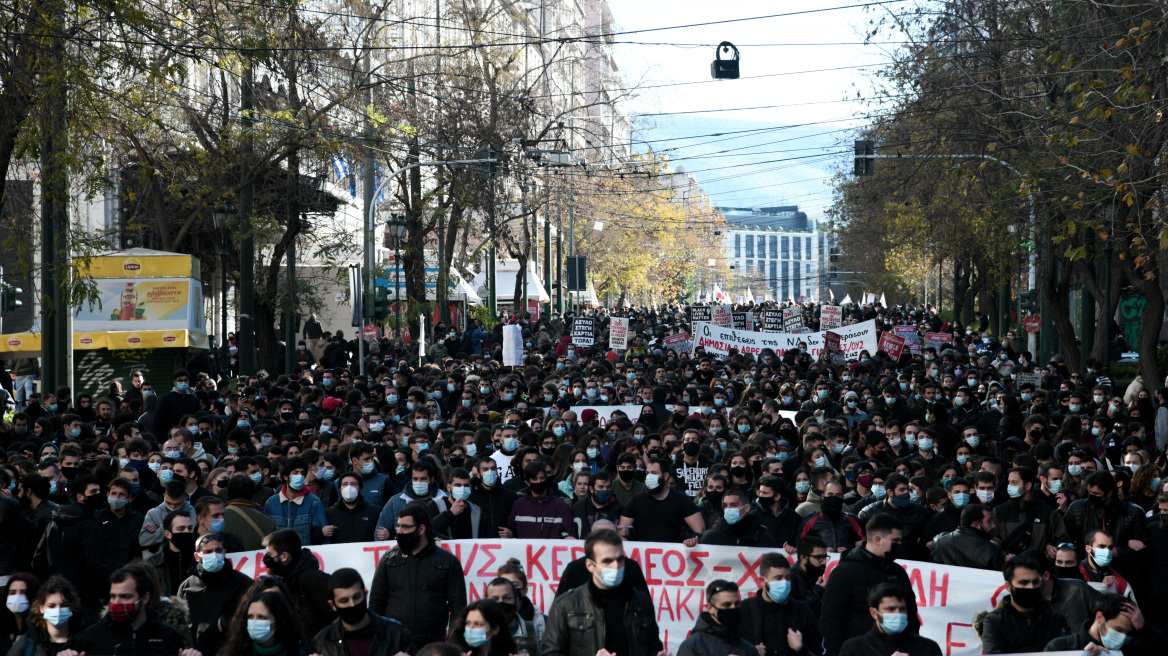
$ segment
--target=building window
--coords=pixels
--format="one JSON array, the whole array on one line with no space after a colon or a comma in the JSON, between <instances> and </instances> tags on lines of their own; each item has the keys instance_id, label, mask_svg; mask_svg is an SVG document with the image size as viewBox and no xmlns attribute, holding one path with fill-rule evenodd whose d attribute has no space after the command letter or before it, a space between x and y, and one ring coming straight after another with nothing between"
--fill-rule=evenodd
<instances>
[{"instance_id":1,"label":"building window","mask_svg":"<svg viewBox=\"0 0 1168 656\"><path fill-rule=\"evenodd\" d=\"M812 265L809 264L805 265L805 273L809 275L810 273L811 275L811 266Z\"/></svg>"},{"instance_id":2,"label":"building window","mask_svg":"<svg viewBox=\"0 0 1168 656\"><path fill-rule=\"evenodd\" d=\"M802 238L797 236L792 238L793 256L796 260L801 259L802 251L802 244L801 246Z\"/></svg>"},{"instance_id":3,"label":"building window","mask_svg":"<svg viewBox=\"0 0 1168 656\"><path fill-rule=\"evenodd\" d=\"M736 233L734 236L734 255L735 259L741 258L741 235Z\"/></svg>"},{"instance_id":4,"label":"building window","mask_svg":"<svg viewBox=\"0 0 1168 656\"><path fill-rule=\"evenodd\" d=\"M754 241L750 235L745 235L745 257L750 258L754 257Z\"/></svg>"},{"instance_id":5,"label":"building window","mask_svg":"<svg viewBox=\"0 0 1168 656\"><path fill-rule=\"evenodd\" d=\"M782 300L786 300L790 295L790 291L789 262L783 262L781 266L782 274ZM787 238L783 237L784 246L786 244Z\"/></svg>"},{"instance_id":6,"label":"building window","mask_svg":"<svg viewBox=\"0 0 1168 656\"><path fill-rule=\"evenodd\" d=\"M766 251L765 236L761 235L757 235L757 257L760 259L766 259Z\"/></svg>"},{"instance_id":7,"label":"building window","mask_svg":"<svg viewBox=\"0 0 1168 656\"><path fill-rule=\"evenodd\" d=\"M778 256L777 237L772 234L769 238L769 251L771 259L776 259Z\"/></svg>"},{"instance_id":8,"label":"building window","mask_svg":"<svg viewBox=\"0 0 1168 656\"><path fill-rule=\"evenodd\" d=\"M812 260L812 238L806 238L805 251L805 259Z\"/></svg>"},{"instance_id":9,"label":"building window","mask_svg":"<svg viewBox=\"0 0 1168 656\"><path fill-rule=\"evenodd\" d=\"M789 243L789 237L785 236L781 236L781 258L785 260L790 258L789 251L790 248Z\"/></svg>"},{"instance_id":10,"label":"building window","mask_svg":"<svg viewBox=\"0 0 1168 656\"><path fill-rule=\"evenodd\" d=\"M752 271L754 264L752 260L747 260L745 264L745 274L750 275Z\"/></svg>"},{"instance_id":11,"label":"building window","mask_svg":"<svg viewBox=\"0 0 1168 656\"><path fill-rule=\"evenodd\" d=\"M769 288L773 291L777 288L777 261L772 259L770 262ZM772 237L770 238L773 240L776 238Z\"/></svg>"}]
</instances>

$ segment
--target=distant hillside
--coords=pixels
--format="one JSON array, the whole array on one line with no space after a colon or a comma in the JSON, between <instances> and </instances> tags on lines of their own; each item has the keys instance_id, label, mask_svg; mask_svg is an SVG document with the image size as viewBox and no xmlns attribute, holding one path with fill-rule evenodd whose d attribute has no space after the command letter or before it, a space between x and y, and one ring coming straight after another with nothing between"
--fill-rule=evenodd
<instances>
[{"instance_id":1,"label":"distant hillside","mask_svg":"<svg viewBox=\"0 0 1168 656\"><path fill-rule=\"evenodd\" d=\"M792 127L783 124L707 117L668 116L656 118L655 128L638 130L633 137L637 151L642 152L649 148L672 161L675 165L691 172L710 195L716 206L748 207L797 203L813 219L822 219L824 209L830 202L830 177L835 169L844 164L850 165L851 135L836 124ZM722 137L705 136L714 133L723 133Z\"/></svg>"}]
</instances>

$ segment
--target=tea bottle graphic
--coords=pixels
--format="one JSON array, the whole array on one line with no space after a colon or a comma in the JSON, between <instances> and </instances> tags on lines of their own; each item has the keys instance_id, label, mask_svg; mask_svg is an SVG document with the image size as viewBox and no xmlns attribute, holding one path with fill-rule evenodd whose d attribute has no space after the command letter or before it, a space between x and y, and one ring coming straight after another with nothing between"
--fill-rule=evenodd
<instances>
[{"instance_id":1,"label":"tea bottle graphic","mask_svg":"<svg viewBox=\"0 0 1168 656\"><path fill-rule=\"evenodd\" d=\"M135 311L138 301L138 296L137 292L134 288L134 282L126 283L126 287L121 294L121 302L120 306L119 320L125 321L134 320L135 316Z\"/></svg>"}]
</instances>

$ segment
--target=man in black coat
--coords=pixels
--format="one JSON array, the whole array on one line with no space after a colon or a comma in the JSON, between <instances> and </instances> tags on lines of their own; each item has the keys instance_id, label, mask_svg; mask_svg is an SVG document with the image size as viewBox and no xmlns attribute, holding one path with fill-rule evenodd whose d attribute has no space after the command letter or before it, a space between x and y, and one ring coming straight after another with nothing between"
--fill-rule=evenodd
<instances>
[{"instance_id":1,"label":"man in black coat","mask_svg":"<svg viewBox=\"0 0 1168 656\"><path fill-rule=\"evenodd\" d=\"M519 497L516 493L505 488L502 483L500 470L497 461L489 457L482 457L475 465L479 477L472 478L472 491L469 500L483 512L483 521L494 528L494 535L499 535L500 530L507 528L507 522L512 510L512 506Z\"/></svg>"},{"instance_id":2,"label":"man in black coat","mask_svg":"<svg viewBox=\"0 0 1168 656\"><path fill-rule=\"evenodd\" d=\"M337 544L373 541L375 537L375 531L381 508L367 502L361 493L364 477L358 472L347 472L340 477L337 483L340 491L340 500L326 510L327 524L321 532L330 539L330 544Z\"/></svg>"},{"instance_id":3,"label":"man in black coat","mask_svg":"<svg viewBox=\"0 0 1168 656\"><path fill-rule=\"evenodd\" d=\"M1004 654L1042 651L1051 640L1070 633L1064 617L1049 606L1042 596L1044 578L1041 566L1031 561L1020 558L1016 558L1006 563L1002 574L1008 586L1009 594L1003 595L994 609L985 616L980 635L984 654Z\"/></svg>"},{"instance_id":4,"label":"man in black coat","mask_svg":"<svg viewBox=\"0 0 1168 656\"><path fill-rule=\"evenodd\" d=\"M1070 539L1080 544L1085 544L1090 533L1097 530L1104 530L1113 538L1115 553L1112 566L1127 578L1137 578L1138 574L1134 554L1146 547L1148 531L1142 509L1119 498L1116 483L1110 472L1095 472L1088 476L1084 484L1088 492L1088 497L1071 503L1063 517L1063 522Z\"/></svg>"},{"instance_id":5,"label":"man in black coat","mask_svg":"<svg viewBox=\"0 0 1168 656\"><path fill-rule=\"evenodd\" d=\"M890 584L898 587L904 597L908 618L907 633L916 634L920 628L914 594L906 570L895 562L902 552L903 524L889 513L878 513L868 521L865 529L867 541L843 557L828 579L822 598L820 628L825 640L825 655L830 656L840 654L843 641L863 635L875 624L875 614L870 612L869 591L881 584Z\"/></svg>"},{"instance_id":6,"label":"man in black coat","mask_svg":"<svg viewBox=\"0 0 1168 656\"><path fill-rule=\"evenodd\" d=\"M756 499L750 512L751 516L762 524L777 545L789 550L796 547L802 518L789 505L783 494L788 494L783 480L779 476L764 475L757 482L755 486Z\"/></svg>"},{"instance_id":7,"label":"man in black coat","mask_svg":"<svg viewBox=\"0 0 1168 656\"><path fill-rule=\"evenodd\" d=\"M740 629L742 636L755 645L765 646L765 656L782 656L798 654L802 656L821 656L823 652L817 617L807 605L791 597L792 587L792 571L784 553L773 552L764 555L760 563L759 572L762 579L762 587L758 594L742 601L740 605L742 618Z\"/></svg>"},{"instance_id":8,"label":"man in black coat","mask_svg":"<svg viewBox=\"0 0 1168 656\"><path fill-rule=\"evenodd\" d=\"M159 398L157 408L154 415L152 430L156 438L161 442L169 438L169 430L178 425L179 420L185 415L195 415L201 410L201 404L191 389L191 377L188 371L184 369L177 369L173 375L174 388Z\"/></svg>"},{"instance_id":9,"label":"man in black coat","mask_svg":"<svg viewBox=\"0 0 1168 656\"><path fill-rule=\"evenodd\" d=\"M198 650L182 648L182 638L174 627L162 621L150 607L152 584L144 570L132 566L117 571L111 576L108 590L110 603L107 614L98 621L90 625L75 638L70 647L77 652L91 654L117 654L121 656L201 656Z\"/></svg>"},{"instance_id":10,"label":"man in black coat","mask_svg":"<svg viewBox=\"0 0 1168 656\"><path fill-rule=\"evenodd\" d=\"M971 504L963 509L960 517L961 525L954 531L936 536L933 546L933 561L940 564L1000 571L1005 563L1005 555L997 544L989 541L995 527L995 516L989 507L981 504Z\"/></svg>"},{"instance_id":11,"label":"man in black coat","mask_svg":"<svg viewBox=\"0 0 1168 656\"><path fill-rule=\"evenodd\" d=\"M293 529L283 529L268 535L264 540L265 554L262 561L271 574L283 577L291 595L294 606L298 609L303 620L305 633L314 634L322 629L335 618L335 613L328 604L327 575L320 570L320 565L310 549L304 548L299 534Z\"/></svg>"},{"instance_id":12,"label":"man in black coat","mask_svg":"<svg viewBox=\"0 0 1168 656\"><path fill-rule=\"evenodd\" d=\"M1157 656L1168 652L1168 641L1160 630L1147 624L1143 614L1133 602L1115 594L1109 593L1101 595L1096 604L1094 618L1083 623L1079 631L1050 641L1043 651L1084 651L1096 654L1121 650L1125 656Z\"/></svg>"},{"instance_id":13,"label":"man in black coat","mask_svg":"<svg viewBox=\"0 0 1168 656\"><path fill-rule=\"evenodd\" d=\"M97 479L89 475L77 477L69 486L69 493L75 502L54 508L52 520L34 553L34 570L44 580L56 572L68 578L80 595L86 621L93 621L97 617L100 599L104 595L107 578L100 528L93 518L95 511L107 503Z\"/></svg>"},{"instance_id":14,"label":"man in black coat","mask_svg":"<svg viewBox=\"0 0 1168 656\"><path fill-rule=\"evenodd\" d=\"M205 535L197 541L195 551L198 564L194 572L179 586L177 596L185 602L189 610L191 630L195 648L206 654L215 654L226 640L227 631L237 606L253 582L251 578L235 570L230 561L226 559L224 543L215 535Z\"/></svg>"},{"instance_id":15,"label":"man in black coat","mask_svg":"<svg viewBox=\"0 0 1168 656\"><path fill-rule=\"evenodd\" d=\"M466 590L462 566L455 556L437 546L432 539L429 513L421 502L412 502L403 508L395 520L397 546L383 555L377 566L369 597L369 611L401 621L414 637L415 649L434 641L444 641L450 618L459 613L466 604Z\"/></svg>"},{"instance_id":16,"label":"man in black coat","mask_svg":"<svg viewBox=\"0 0 1168 656\"><path fill-rule=\"evenodd\" d=\"M338 618L314 636L312 643L315 652L321 656L349 656L356 651L370 656L394 656L415 651L413 635L400 622L372 613L367 607L367 595L363 580L358 572L351 568L341 568L329 576L330 604L337 612Z\"/></svg>"},{"instance_id":17,"label":"man in black coat","mask_svg":"<svg viewBox=\"0 0 1168 656\"><path fill-rule=\"evenodd\" d=\"M933 641L919 636L912 627L912 622L915 617L915 603L911 590L907 594L896 584L885 584L877 587L869 596L869 615L874 625L865 634L848 639L843 644L840 651L841 656L891 656L896 653L905 656L941 656L941 648Z\"/></svg>"},{"instance_id":18,"label":"man in black coat","mask_svg":"<svg viewBox=\"0 0 1168 656\"><path fill-rule=\"evenodd\" d=\"M773 548L777 547L773 539L758 520L749 513L749 500L743 490L735 489L724 493L722 497L723 514L702 536L699 542L703 544L731 546Z\"/></svg>"}]
</instances>

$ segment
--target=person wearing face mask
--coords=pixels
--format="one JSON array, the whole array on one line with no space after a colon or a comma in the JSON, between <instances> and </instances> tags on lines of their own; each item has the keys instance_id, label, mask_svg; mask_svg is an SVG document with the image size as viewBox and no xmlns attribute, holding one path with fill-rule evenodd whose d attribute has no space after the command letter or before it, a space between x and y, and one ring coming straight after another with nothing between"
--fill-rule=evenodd
<instances>
[{"instance_id":1,"label":"person wearing face mask","mask_svg":"<svg viewBox=\"0 0 1168 656\"><path fill-rule=\"evenodd\" d=\"M469 501L483 512L485 527L491 531L491 537L499 537L507 527L507 523L513 505L518 496L515 492L506 489L500 481L498 464L492 458L481 458L474 465L476 476L471 479L472 489Z\"/></svg>"},{"instance_id":2,"label":"person wearing face mask","mask_svg":"<svg viewBox=\"0 0 1168 656\"><path fill-rule=\"evenodd\" d=\"M860 522L865 525L874 515L884 513L891 514L904 525L903 546L907 558L928 559L923 547L924 538L923 529L929 518L928 510L922 505L911 500L911 488L905 476L899 473L894 473L887 476L885 480L886 495L883 501L867 505L858 515Z\"/></svg>"},{"instance_id":3,"label":"person wearing face mask","mask_svg":"<svg viewBox=\"0 0 1168 656\"><path fill-rule=\"evenodd\" d=\"M486 598L497 604L507 623L506 628L515 645L529 654L539 654L542 640L542 627L537 627L533 621L524 619L518 610L517 595L515 585L511 580L500 576L490 581L486 588Z\"/></svg>"},{"instance_id":4,"label":"person wearing face mask","mask_svg":"<svg viewBox=\"0 0 1168 656\"><path fill-rule=\"evenodd\" d=\"M850 638L843 643L838 654L842 656L891 656L895 654L902 656L941 656L941 649L936 642L918 635L914 610L916 605L912 592L907 592L894 584L881 584L869 593L867 606L871 627L864 634Z\"/></svg>"},{"instance_id":5,"label":"person wearing face mask","mask_svg":"<svg viewBox=\"0 0 1168 656\"><path fill-rule=\"evenodd\" d=\"M740 489L731 489L723 493L721 499L722 513L708 530L701 536L700 543L714 545L773 548L778 546L770 534L756 516L750 513L750 499L746 492Z\"/></svg>"},{"instance_id":6,"label":"person wearing face mask","mask_svg":"<svg viewBox=\"0 0 1168 656\"><path fill-rule=\"evenodd\" d=\"M132 483L122 478L117 478L110 482L108 490L106 507L95 512L94 519L99 527L101 544L105 553L105 563L107 571L116 570L133 560L140 557L141 553L138 537L145 520L144 515L129 508L129 500L132 490Z\"/></svg>"},{"instance_id":7,"label":"person wearing face mask","mask_svg":"<svg viewBox=\"0 0 1168 656\"><path fill-rule=\"evenodd\" d=\"M432 537L430 515L421 503L410 503L397 516L395 530L397 545L382 556L377 566L369 595L369 610L373 613L397 619L414 635L415 648L433 641L444 641L451 616L457 616L467 604L466 586L462 566L454 555L436 545Z\"/></svg>"},{"instance_id":8,"label":"person wearing face mask","mask_svg":"<svg viewBox=\"0 0 1168 656\"><path fill-rule=\"evenodd\" d=\"M1091 531L1105 530L1114 540L1111 565L1123 572L1128 565L1128 559L1147 547L1147 528L1142 509L1119 499L1115 480L1110 472L1098 471L1087 476L1083 484L1088 494L1087 498L1077 500L1071 503L1063 516L1066 531L1069 536L1088 535Z\"/></svg>"},{"instance_id":9,"label":"person wearing face mask","mask_svg":"<svg viewBox=\"0 0 1168 656\"><path fill-rule=\"evenodd\" d=\"M376 529L376 540L394 539L392 529L395 524L395 519L401 509L412 503L421 503L430 513L431 520L447 510L450 499L446 491L438 487L439 473L438 468L430 458L423 458L413 463L409 469L409 483L402 493L392 497L380 513Z\"/></svg>"},{"instance_id":10,"label":"person wearing face mask","mask_svg":"<svg viewBox=\"0 0 1168 656\"><path fill-rule=\"evenodd\" d=\"M191 384L192 377L189 372L184 369L179 369L174 372L172 378L174 385L173 390L158 397L158 403L154 415L152 429L155 435L166 436L170 434L170 429L178 425L181 418L185 415L196 415L201 409L201 403L193 392Z\"/></svg>"},{"instance_id":11,"label":"person wearing face mask","mask_svg":"<svg viewBox=\"0 0 1168 656\"><path fill-rule=\"evenodd\" d=\"M861 406L859 396L855 391L849 391L845 393L843 407L840 416L844 418L848 425L849 429L861 422L869 418L868 415Z\"/></svg>"},{"instance_id":12,"label":"person wearing face mask","mask_svg":"<svg viewBox=\"0 0 1168 656\"><path fill-rule=\"evenodd\" d=\"M205 654L215 654L226 637L226 629L230 624L234 611L252 583L249 577L235 570L230 560L226 558L227 548L215 535L204 535L195 542L195 554L196 568L178 587L177 597L187 604L194 647Z\"/></svg>"},{"instance_id":13,"label":"person wearing face mask","mask_svg":"<svg viewBox=\"0 0 1168 656\"><path fill-rule=\"evenodd\" d=\"M243 544L239 537L226 530L225 507L225 502L217 497L205 497L195 503L196 515L196 537L216 536L223 545L227 552L233 553L243 551Z\"/></svg>"},{"instance_id":14,"label":"person wearing face mask","mask_svg":"<svg viewBox=\"0 0 1168 656\"><path fill-rule=\"evenodd\" d=\"M451 470L447 487L449 506L446 510L434 516L432 520L432 525L436 535L441 535L449 539L495 538L498 534L489 523L484 520L482 509L469 500L473 490L470 474L465 468L457 467Z\"/></svg>"},{"instance_id":15,"label":"person wearing face mask","mask_svg":"<svg viewBox=\"0 0 1168 656\"><path fill-rule=\"evenodd\" d=\"M337 613L338 618L316 634L312 641L313 651L321 656L350 656L356 649L369 656L397 656L403 653L410 653L414 648L413 636L400 622L372 613L367 606L367 593L363 579L357 570L350 568L340 568L328 577L328 586L331 596L329 604Z\"/></svg>"},{"instance_id":16,"label":"person wearing face mask","mask_svg":"<svg viewBox=\"0 0 1168 656\"><path fill-rule=\"evenodd\" d=\"M740 630L742 619L741 599L737 584L733 582L719 579L712 582L706 588L706 607L699 616L689 636L683 641L678 650L678 656L757 656L758 651L752 643L744 638Z\"/></svg>"},{"instance_id":17,"label":"person wearing face mask","mask_svg":"<svg viewBox=\"0 0 1168 656\"><path fill-rule=\"evenodd\" d=\"M614 523L618 522L623 505L618 501L613 491L613 483L612 476L604 471L589 475L588 495L578 500L571 505L570 509L575 522L577 535L588 535L596 521L607 520Z\"/></svg>"},{"instance_id":18,"label":"person wearing face mask","mask_svg":"<svg viewBox=\"0 0 1168 656\"><path fill-rule=\"evenodd\" d=\"M900 612L907 616L907 625L900 628L903 633L916 634L920 629L914 593L907 572L895 560L901 556L904 524L889 513L876 513L865 525L866 542L842 557L828 579L821 599L820 628L823 637L826 656L841 654L841 647L846 640L862 636L867 632L878 629L881 621L878 614L869 612L869 592L886 584L891 585L903 604ZM885 634L878 633L874 637L881 638Z\"/></svg>"},{"instance_id":19,"label":"person wearing face mask","mask_svg":"<svg viewBox=\"0 0 1168 656\"><path fill-rule=\"evenodd\" d=\"M176 594L179 586L186 578L195 562L194 551L197 537L194 531L194 523L185 513L177 512L166 516L160 531L164 539L161 550L147 558L146 562L155 568L159 577L160 592L168 596Z\"/></svg>"},{"instance_id":20,"label":"person wearing face mask","mask_svg":"<svg viewBox=\"0 0 1168 656\"><path fill-rule=\"evenodd\" d=\"M536 461L526 465L523 470L523 480L528 484L524 494L514 502L505 532L501 536L505 538L536 539L552 539L573 538L579 535L569 505L554 494L552 481L548 478L544 463Z\"/></svg>"},{"instance_id":21,"label":"person wearing face mask","mask_svg":"<svg viewBox=\"0 0 1168 656\"><path fill-rule=\"evenodd\" d=\"M1084 580L1093 584L1096 589L1125 596L1131 596L1130 587L1126 578L1114 569L1115 554L1114 541L1108 533L1102 530L1097 530L1089 533L1085 540L1087 556L1080 565L1080 572Z\"/></svg>"},{"instance_id":22,"label":"person wearing face mask","mask_svg":"<svg viewBox=\"0 0 1168 656\"><path fill-rule=\"evenodd\" d=\"M35 625L31 623L30 611L34 608L34 603L40 587L40 579L31 573L17 572L8 579L6 584L0 587L0 595L5 601L4 610L0 610L0 652L7 653L17 639L31 630Z\"/></svg>"},{"instance_id":23,"label":"person wearing face mask","mask_svg":"<svg viewBox=\"0 0 1168 656\"><path fill-rule=\"evenodd\" d=\"M995 531L994 514L989 507L981 504L971 504L962 509L960 517L960 526L954 531L936 536L933 540L933 561L941 564L999 571L1005 562L1005 556L1001 547L989 540Z\"/></svg>"},{"instance_id":24,"label":"person wearing face mask","mask_svg":"<svg viewBox=\"0 0 1168 656\"><path fill-rule=\"evenodd\" d=\"M830 552L842 553L858 545L863 539L862 528L858 519L853 515L844 511L843 487L840 483L833 481L825 484L819 510L804 516L799 533L800 540L808 536L818 537L826 544Z\"/></svg>"},{"instance_id":25,"label":"person wearing face mask","mask_svg":"<svg viewBox=\"0 0 1168 656\"><path fill-rule=\"evenodd\" d=\"M307 461L300 457L286 459L281 470L281 475L284 483L276 494L268 499L264 506L264 512L273 518L278 529L294 529L300 536L302 541L307 544L322 544L325 540L322 530L327 524L324 508L319 498L305 488L306 477L309 467Z\"/></svg>"},{"instance_id":26,"label":"person wearing face mask","mask_svg":"<svg viewBox=\"0 0 1168 656\"><path fill-rule=\"evenodd\" d=\"M784 553L772 552L764 555L760 561L759 574L761 580L759 593L741 601L741 633L745 639L761 649L758 653L764 656L780 656L799 654L807 656L822 656L822 637L819 632L817 616L808 605L792 596L792 569Z\"/></svg>"},{"instance_id":27,"label":"person wearing face mask","mask_svg":"<svg viewBox=\"0 0 1168 656\"><path fill-rule=\"evenodd\" d=\"M625 572L628 562L620 535L614 530L596 530L584 542L584 564L590 575L588 582L558 596L550 609L544 634L542 656L568 656L572 654L615 654L621 656L662 656L665 652L660 640L654 605L648 591L633 586ZM590 628L580 631L574 619L587 615L595 619Z\"/></svg>"},{"instance_id":28,"label":"person wearing face mask","mask_svg":"<svg viewBox=\"0 0 1168 656\"><path fill-rule=\"evenodd\" d=\"M1 645L9 653L20 655L27 654L34 656L55 656L59 654L77 653L73 648L74 641L81 628L80 613L81 603L78 594L71 584L62 575L54 575L40 587L37 593L29 599L25 613L24 630L18 635L13 636L14 642Z\"/></svg>"},{"instance_id":29,"label":"person wearing face mask","mask_svg":"<svg viewBox=\"0 0 1168 656\"><path fill-rule=\"evenodd\" d=\"M180 656L201 656L201 651L183 648L182 638L176 629L162 620L151 607L154 585L147 568L132 564L113 572L109 579L108 588L109 604L105 615L98 621L91 624L77 636L72 649L84 654L119 654L127 656L146 656L150 654L176 654Z\"/></svg>"},{"instance_id":30,"label":"person wearing face mask","mask_svg":"<svg viewBox=\"0 0 1168 656\"><path fill-rule=\"evenodd\" d=\"M1073 540L1065 529L1061 514L1052 506L1039 500L1036 490L1039 481L1031 469L1023 466L1011 468L1007 475L1007 486L1008 502L993 508L996 528L992 535L1007 553L1016 554L1030 548L1042 549L1053 557L1055 545Z\"/></svg>"},{"instance_id":31,"label":"person wearing face mask","mask_svg":"<svg viewBox=\"0 0 1168 656\"><path fill-rule=\"evenodd\" d=\"M282 578L293 603L303 616L305 633L312 634L322 629L337 616L328 602L327 583L328 575L321 571L319 562L310 549L306 548L297 532L291 529L281 529L265 537L262 563L268 573Z\"/></svg>"},{"instance_id":32,"label":"person wearing face mask","mask_svg":"<svg viewBox=\"0 0 1168 656\"><path fill-rule=\"evenodd\" d=\"M1125 656L1154 656L1168 651L1168 640L1161 630L1148 624L1143 613L1135 603L1116 594L1104 594L1095 602L1093 618L1084 622L1076 632L1053 639L1047 645L1044 651L1081 651L1096 655L1101 653L1122 651Z\"/></svg>"},{"instance_id":33,"label":"person wearing face mask","mask_svg":"<svg viewBox=\"0 0 1168 656\"><path fill-rule=\"evenodd\" d=\"M78 610L84 619L91 620L97 617L99 599L104 587L106 576L101 530L94 518L94 513L107 505L106 497L98 480L91 475L81 475L68 485L68 492L74 503L60 506L53 510L52 520L36 547L32 563L34 572L43 579L54 573L62 574L74 585L81 597L83 607Z\"/></svg>"},{"instance_id":34,"label":"person wearing face mask","mask_svg":"<svg viewBox=\"0 0 1168 656\"><path fill-rule=\"evenodd\" d=\"M1006 563L1002 571L1007 585L1008 594L1002 596L993 610L985 616L980 634L984 654L1020 653L1040 651L1055 638L1067 635L1070 631L1063 615L1050 607L1043 598L1044 575L1041 566L1025 558L1015 558Z\"/></svg>"},{"instance_id":35,"label":"person wearing face mask","mask_svg":"<svg viewBox=\"0 0 1168 656\"><path fill-rule=\"evenodd\" d=\"M376 522L381 510L367 501L361 493L364 478L359 472L346 472L337 481L339 488L339 500L325 511L327 524L322 531L331 544L374 541Z\"/></svg>"},{"instance_id":36,"label":"person wearing face mask","mask_svg":"<svg viewBox=\"0 0 1168 656\"><path fill-rule=\"evenodd\" d=\"M709 467L712 463L709 457L701 452L701 432L691 427L684 432L682 440L682 452L675 457L673 465L682 488L691 498L695 498L701 494Z\"/></svg>"},{"instance_id":37,"label":"person wearing face mask","mask_svg":"<svg viewBox=\"0 0 1168 656\"><path fill-rule=\"evenodd\" d=\"M930 543L935 536L956 530L960 525L961 512L974 500L970 485L966 479L958 477L952 479L948 482L945 501L943 506L937 509L926 523L923 534ZM926 543L927 548L932 548L930 544Z\"/></svg>"}]
</instances>

